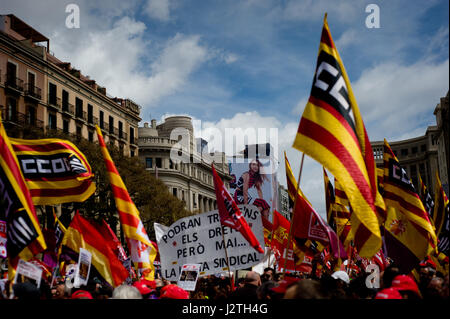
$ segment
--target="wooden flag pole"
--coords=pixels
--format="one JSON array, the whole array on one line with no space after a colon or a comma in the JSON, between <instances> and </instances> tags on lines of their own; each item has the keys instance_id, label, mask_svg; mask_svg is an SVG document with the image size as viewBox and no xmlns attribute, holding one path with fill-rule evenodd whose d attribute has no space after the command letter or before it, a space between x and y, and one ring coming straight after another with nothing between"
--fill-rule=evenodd
<instances>
[{"instance_id":1,"label":"wooden flag pole","mask_svg":"<svg viewBox=\"0 0 450 319\"><path fill-rule=\"evenodd\" d=\"M282 277L284 280L285 276L287 263L287 252L290 246L290 244L292 236L294 221L295 215L295 211L299 188L301 177L304 159L305 154L303 152L302 155L299 173L299 178L298 176L296 191L294 200L292 216L290 225L290 229L288 239L287 246L284 253L284 262L283 273Z\"/></svg>"}]
</instances>

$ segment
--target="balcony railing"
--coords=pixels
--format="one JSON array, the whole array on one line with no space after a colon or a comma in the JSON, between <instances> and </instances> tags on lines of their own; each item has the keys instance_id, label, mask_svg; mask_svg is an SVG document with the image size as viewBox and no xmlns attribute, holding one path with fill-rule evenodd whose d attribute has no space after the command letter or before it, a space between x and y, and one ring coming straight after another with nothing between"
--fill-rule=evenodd
<instances>
[{"instance_id":1,"label":"balcony railing","mask_svg":"<svg viewBox=\"0 0 450 319\"><path fill-rule=\"evenodd\" d=\"M48 105L55 108L59 110L61 110L61 98L55 97L57 96L51 96L49 93L48 98Z\"/></svg>"},{"instance_id":2,"label":"balcony railing","mask_svg":"<svg viewBox=\"0 0 450 319\"><path fill-rule=\"evenodd\" d=\"M85 111L76 111L75 116L76 116L76 120L81 120L86 122L87 120L87 112Z\"/></svg>"},{"instance_id":3,"label":"balcony railing","mask_svg":"<svg viewBox=\"0 0 450 319\"><path fill-rule=\"evenodd\" d=\"M31 116L31 114L24 114L20 112L16 112L6 113L2 112L3 117L3 121L6 123L11 123L20 126L28 125L31 126L38 128L42 128L44 127L44 123L43 121Z\"/></svg>"},{"instance_id":4,"label":"balcony railing","mask_svg":"<svg viewBox=\"0 0 450 319\"><path fill-rule=\"evenodd\" d=\"M62 112L68 113L69 114L73 116L75 113L75 108L73 104L67 103L63 103L62 106Z\"/></svg>"},{"instance_id":5,"label":"balcony railing","mask_svg":"<svg viewBox=\"0 0 450 319\"><path fill-rule=\"evenodd\" d=\"M19 91L23 91L24 89L24 81L17 77L6 74L6 79L5 84L6 86L14 89Z\"/></svg>"},{"instance_id":6,"label":"balcony railing","mask_svg":"<svg viewBox=\"0 0 450 319\"><path fill-rule=\"evenodd\" d=\"M41 90L40 88L33 85L33 83L26 83L25 88L26 86L25 93L26 95L30 96L39 100L41 99Z\"/></svg>"}]
</instances>

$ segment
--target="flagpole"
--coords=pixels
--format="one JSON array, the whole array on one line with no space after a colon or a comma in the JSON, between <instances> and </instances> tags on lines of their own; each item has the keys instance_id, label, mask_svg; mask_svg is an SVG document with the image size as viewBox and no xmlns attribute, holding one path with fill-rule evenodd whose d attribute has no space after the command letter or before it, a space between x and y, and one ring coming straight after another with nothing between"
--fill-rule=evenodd
<instances>
[{"instance_id":1,"label":"flagpole","mask_svg":"<svg viewBox=\"0 0 450 319\"><path fill-rule=\"evenodd\" d=\"M290 246L290 245L293 229L296 207L296 205L298 194L300 182L304 159L305 153L302 153L302 155L299 173L294 201L291 221L289 234L288 239L287 246L284 253L284 262L283 273L282 278L284 279L286 271L287 261L287 252Z\"/></svg>"},{"instance_id":2,"label":"flagpole","mask_svg":"<svg viewBox=\"0 0 450 319\"><path fill-rule=\"evenodd\" d=\"M337 222L337 218L338 214L337 215L337 210L335 210L335 220L337 236L337 240L338 254L338 260L337 262L340 269L340 257L341 259L340 251L340 247L339 230L339 226Z\"/></svg>"},{"instance_id":3,"label":"flagpole","mask_svg":"<svg viewBox=\"0 0 450 319\"><path fill-rule=\"evenodd\" d=\"M227 249L224 234L224 228L223 224L221 224L222 230L222 237L224 245L225 254L226 258L226 262L228 270L230 283L232 289L233 283L232 285L231 270L229 264Z\"/></svg>"}]
</instances>

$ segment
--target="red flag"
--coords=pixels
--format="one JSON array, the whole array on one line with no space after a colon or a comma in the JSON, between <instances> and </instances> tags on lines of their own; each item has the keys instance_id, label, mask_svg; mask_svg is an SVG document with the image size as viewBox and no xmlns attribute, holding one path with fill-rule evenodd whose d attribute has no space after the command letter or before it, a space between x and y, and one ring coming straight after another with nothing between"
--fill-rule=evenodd
<instances>
[{"instance_id":1,"label":"red flag","mask_svg":"<svg viewBox=\"0 0 450 319\"><path fill-rule=\"evenodd\" d=\"M293 235L295 239L305 239L305 238L318 241L324 244L331 244L331 250L335 257L347 258L347 254L342 244L338 240L336 233L327 225L304 197L297 193L297 197L295 209L295 217L293 223Z\"/></svg>"},{"instance_id":2,"label":"red flag","mask_svg":"<svg viewBox=\"0 0 450 319\"><path fill-rule=\"evenodd\" d=\"M271 247L274 253L278 260L279 265L285 265L285 250L288 249L287 260L286 265L286 269L295 269L295 261L293 256L294 248L294 243L292 240L290 243L289 250L287 246L290 227L290 222L278 212L275 209L273 216L273 235L271 243Z\"/></svg>"},{"instance_id":3,"label":"red flag","mask_svg":"<svg viewBox=\"0 0 450 319\"><path fill-rule=\"evenodd\" d=\"M214 179L214 183L216 195L219 214L222 225L227 226L233 229L238 230L249 243L256 250L260 253L264 253L258 240L247 223L240 210L235 202L225 187L222 181L216 171L212 163L212 168Z\"/></svg>"}]
</instances>

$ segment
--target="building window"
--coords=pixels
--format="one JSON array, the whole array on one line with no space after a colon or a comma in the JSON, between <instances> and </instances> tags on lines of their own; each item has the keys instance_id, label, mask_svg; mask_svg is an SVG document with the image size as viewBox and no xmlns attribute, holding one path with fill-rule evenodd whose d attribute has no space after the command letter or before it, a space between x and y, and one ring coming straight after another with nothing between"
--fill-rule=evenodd
<instances>
[{"instance_id":1,"label":"building window","mask_svg":"<svg viewBox=\"0 0 450 319\"><path fill-rule=\"evenodd\" d=\"M101 129L104 129L104 112L100 110L99 113L99 124Z\"/></svg>"},{"instance_id":2,"label":"building window","mask_svg":"<svg viewBox=\"0 0 450 319\"><path fill-rule=\"evenodd\" d=\"M156 158L156 167L158 168L162 168L162 159L160 158Z\"/></svg>"},{"instance_id":3,"label":"building window","mask_svg":"<svg viewBox=\"0 0 450 319\"><path fill-rule=\"evenodd\" d=\"M57 119L56 114L52 113L49 113L48 116L48 125L49 129L56 130L57 126Z\"/></svg>"},{"instance_id":4,"label":"building window","mask_svg":"<svg viewBox=\"0 0 450 319\"><path fill-rule=\"evenodd\" d=\"M424 144L422 145L421 146L421 152L426 152L426 145Z\"/></svg>"},{"instance_id":5,"label":"building window","mask_svg":"<svg viewBox=\"0 0 450 319\"><path fill-rule=\"evenodd\" d=\"M130 144L134 144L135 143L134 140L134 128L132 127L130 127Z\"/></svg>"},{"instance_id":6,"label":"building window","mask_svg":"<svg viewBox=\"0 0 450 319\"><path fill-rule=\"evenodd\" d=\"M76 104L75 102L76 112L76 116L80 118L84 117L83 116L83 100L82 100L78 98L76 98Z\"/></svg>"},{"instance_id":7,"label":"building window","mask_svg":"<svg viewBox=\"0 0 450 319\"><path fill-rule=\"evenodd\" d=\"M418 151L418 147L416 146L414 147L412 147L412 154L416 154Z\"/></svg>"},{"instance_id":8,"label":"building window","mask_svg":"<svg viewBox=\"0 0 450 319\"><path fill-rule=\"evenodd\" d=\"M119 138L123 138L123 123L120 121L118 121L119 137Z\"/></svg>"},{"instance_id":9,"label":"building window","mask_svg":"<svg viewBox=\"0 0 450 319\"><path fill-rule=\"evenodd\" d=\"M36 108L32 106L28 106L27 111L27 124L30 125L35 125L36 123Z\"/></svg>"},{"instance_id":10,"label":"building window","mask_svg":"<svg viewBox=\"0 0 450 319\"><path fill-rule=\"evenodd\" d=\"M16 86L17 68L16 64L15 64L11 62L7 62L7 69L6 80L8 85Z\"/></svg>"},{"instance_id":11,"label":"building window","mask_svg":"<svg viewBox=\"0 0 450 319\"><path fill-rule=\"evenodd\" d=\"M67 134L69 133L69 121L67 120L63 120L63 132Z\"/></svg>"},{"instance_id":12,"label":"building window","mask_svg":"<svg viewBox=\"0 0 450 319\"><path fill-rule=\"evenodd\" d=\"M134 150L130 150L130 157L134 157L135 155L135 151Z\"/></svg>"},{"instance_id":13,"label":"building window","mask_svg":"<svg viewBox=\"0 0 450 319\"><path fill-rule=\"evenodd\" d=\"M91 143L92 141L93 143L94 135L93 131L89 131L88 134L88 139Z\"/></svg>"},{"instance_id":14,"label":"building window","mask_svg":"<svg viewBox=\"0 0 450 319\"><path fill-rule=\"evenodd\" d=\"M401 156L407 156L408 154L408 149L401 149Z\"/></svg>"},{"instance_id":15,"label":"building window","mask_svg":"<svg viewBox=\"0 0 450 319\"><path fill-rule=\"evenodd\" d=\"M49 83L49 104L57 106L57 88L55 84L51 83Z\"/></svg>"},{"instance_id":16,"label":"building window","mask_svg":"<svg viewBox=\"0 0 450 319\"><path fill-rule=\"evenodd\" d=\"M69 111L69 94L66 90L62 90L62 110L65 111Z\"/></svg>"},{"instance_id":17,"label":"building window","mask_svg":"<svg viewBox=\"0 0 450 319\"><path fill-rule=\"evenodd\" d=\"M77 126L76 129L76 134L77 138L81 138L82 134L82 128L81 126Z\"/></svg>"},{"instance_id":18,"label":"building window","mask_svg":"<svg viewBox=\"0 0 450 319\"><path fill-rule=\"evenodd\" d=\"M170 158L169 160L169 169L174 169L174 164L172 160Z\"/></svg>"},{"instance_id":19,"label":"building window","mask_svg":"<svg viewBox=\"0 0 450 319\"><path fill-rule=\"evenodd\" d=\"M88 104L88 119L87 117L88 123L91 123L92 125L93 121L93 106L90 104Z\"/></svg>"},{"instance_id":20,"label":"building window","mask_svg":"<svg viewBox=\"0 0 450 319\"><path fill-rule=\"evenodd\" d=\"M172 191L174 196L177 197L177 188L173 188Z\"/></svg>"},{"instance_id":21,"label":"building window","mask_svg":"<svg viewBox=\"0 0 450 319\"><path fill-rule=\"evenodd\" d=\"M152 160L154 159L147 157L146 160L146 168L152 168Z\"/></svg>"},{"instance_id":22,"label":"building window","mask_svg":"<svg viewBox=\"0 0 450 319\"><path fill-rule=\"evenodd\" d=\"M109 116L109 132L110 134L114 134L114 120L112 116Z\"/></svg>"},{"instance_id":23,"label":"building window","mask_svg":"<svg viewBox=\"0 0 450 319\"><path fill-rule=\"evenodd\" d=\"M17 103L16 99L10 98L8 98L7 106L6 119L7 120L12 121L16 121L17 115Z\"/></svg>"}]
</instances>

